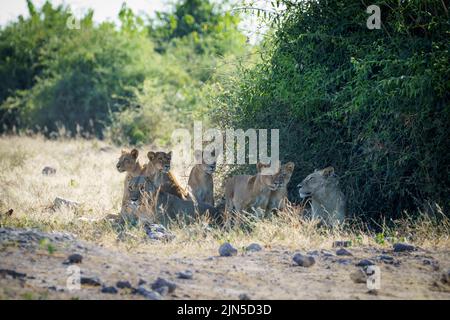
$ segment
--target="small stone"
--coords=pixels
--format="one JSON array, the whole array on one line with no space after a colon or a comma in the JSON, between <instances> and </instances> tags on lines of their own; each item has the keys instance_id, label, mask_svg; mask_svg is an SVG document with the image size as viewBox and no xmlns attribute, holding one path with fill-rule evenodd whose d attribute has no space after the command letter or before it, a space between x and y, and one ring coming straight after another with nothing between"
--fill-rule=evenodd
<instances>
[{"instance_id":1,"label":"small stone","mask_svg":"<svg viewBox=\"0 0 450 320\"><path fill-rule=\"evenodd\" d=\"M262 248L259 244L255 243L253 243L248 246L247 246L245 250L248 252L257 252L262 250Z\"/></svg>"},{"instance_id":2,"label":"small stone","mask_svg":"<svg viewBox=\"0 0 450 320\"><path fill-rule=\"evenodd\" d=\"M349 240L346 240L342 241L334 241L332 246L335 247L350 247L351 245L351 241Z\"/></svg>"},{"instance_id":3,"label":"small stone","mask_svg":"<svg viewBox=\"0 0 450 320\"><path fill-rule=\"evenodd\" d=\"M321 253L317 250L312 250L314 251L309 251L308 250L307 255L317 256Z\"/></svg>"},{"instance_id":4,"label":"small stone","mask_svg":"<svg viewBox=\"0 0 450 320\"><path fill-rule=\"evenodd\" d=\"M160 294L156 292L149 290L146 288L142 286L139 286L135 293L139 294L143 296L148 299L153 300L161 300L162 298Z\"/></svg>"},{"instance_id":5,"label":"small stone","mask_svg":"<svg viewBox=\"0 0 450 320\"><path fill-rule=\"evenodd\" d=\"M245 293L239 295L239 300L251 300L250 296Z\"/></svg>"},{"instance_id":6,"label":"small stone","mask_svg":"<svg viewBox=\"0 0 450 320\"><path fill-rule=\"evenodd\" d=\"M183 279L187 279L189 280L193 278L193 274L192 271L188 270L184 271L182 271L177 273L178 278Z\"/></svg>"},{"instance_id":7,"label":"small stone","mask_svg":"<svg viewBox=\"0 0 450 320\"><path fill-rule=\"evenodd\" d=\"M131 283L128 281L117 281L116 286L118 287L116 288L123 289L131 289L132 287Z\"/></svg>"},{"instance_id":8,"label":"small stone","mask_svg":"<svg viewBox=\"0 0 450 320\"><path fill-rule=\"evenodd\" d=\"M64 263L67 264L78 264L82 262L83 256L80 254L74 253L76 254L72 254L68 257L66 262Z\"/></svg>"},{"instance_id":9,"label":"small stone","mask_svg":"<svg viewBox=\"0 0 450 320\"><path fill-rule=\"evenodd\" d=\"M219 248L219 252L220 256L227 257L237 255L237 249L236 249L229 243L223 243Z\"/></svg>"},{"instance_id":10,"label":"small stone","mask_svg":"<svg viewBox=\"0 0 450 320\"><path fill-rule=\"evenodd\" d=\"M341 248L337 250L336 253L337 256L352 256L352 253L346 249L345 248Z\"/></svg>"},{"instance_id":11,"label":"small stone","mask_svg":"<svg viewBox=\"0 0 450 320\"><path fill-rule=\"evenodd\" d=\"M47 166L43 168L42 173L44 175L52 175L56 174L56 169L52 167L48 166Z\"/></svg>"},{"instance_id":12,"label":"small stone","mask_svg":"<svg viewBox=\"0 0 450 320\"><path fill-rule=\"evenodd\" d=\"M414 251L417 249L412 245L411 245L404 243L395 243L393 246L394 252L409 252Z\"/></svg>"},{"instance_id":13,"label":"small stone","mask_svg":"<svg viewBox=\"0 0 450 320\"><path fill-rule=\"evenodd\" d=\"M82 276L80 279L80 284L84 285L93 286L101 286L101 282L99 278L97 277L90 277Z\"/></svg>"},{"instance_id":14,"label":"small stone","mask_svg":"<svg viewBox=\"0 0 450 320\"><path fill-rule=\"evenodd\" d=\"M162 296L164 296L168 294L169 292L169 288L167 286L164 286L154 289L155 293L156 292Z\"/></svg>"},{"instance_id":15,"label":"small stone","mask_svg":"<svg viewBox=\"0 0 450 320\"><path fill-rule=\"evenodd\" d=\"M332 252L322 249L321 252L324 257L330 257L334 256Z\"/></svg>"},{"instance_id":16,"label":"small stone","mask_svg":"<svg viewBox=\"0 0 450 320\"><path fill-rule=\"evenodd\" d=\"M389 263L390 264L394 262L394 258L391 256L384 254L381 255L376 258L386 263Z\"/></svg>"},{"instance_id":17,"label":"small stone","mask_svg":"<svg viewBox=\"0 0 450 320\"><path fill-rule=\"evenodd\" d=\"M293 256L293 261L298 265L304 267L310 267L315 264L315 260L313 256L303 255L299 253L298 253Z\"/></svg>"},{"instance_id":18,"label":"small stone","mask_svg":"<svg viewBox=\"0 0 450 320\"><path fill-rule=\"evenodd\" d=\"M145 280L141 279L139 279L138 284L138 286L141 286L147 283Z\"/></svg>"},{"instance_id":19,"label":"small stone","mask_svg":"<svg viewBox=\"0 0 450 320\"><path fill-rule=\"evenodd\" d=\"M14 211L13 209L9 209L9 210L3 213L4 215L8 216L12 216L12 215Z\"/></svg>"},{"instance_id":20,"label":"small stone","mask_svg":"<svg viewBox=\"0 0 450 320\"><path fill-rule=\"evenodd\" d=\"M175 283L172 282L162 278L157 278L157 280L156 281L152 283L151 288L156 291L158 289L162 287L167 287L168 289L168 293L171 293L175 291L176 287L177 287Z\"/></svg>"},{"instance_id":21,"label":"small stone","mask_svg":"<svg viewBox=\"0 0 450 320\"><path fill-rule=\"evenodd\" d=\"M116 294L118 293L117 289L113 286L109 286L111 287L102 287L101 292L103 293L112 294Z\"/></svg>"},{"instance_id":22,"label":"small stone","mask_svg":"<svg viewBox=\"0 0 450 320\"><path fill-rule=\"evenodd\" d=\"M448 270L442 274L441 278L441 282L444 284L450 285L450 269Z\"/></svg>"},{"instance_id":23,"label":"small stone","mask_svg":"<svg viewBox=\"0 0 450 320\"><path fill-rule=\"evenodd\" d=\"M53 203L54 208L59 208L64 207L75 208L79 206L79 203L74 201L65 199L58 197L56 197Z\"/></svg>"},{"instance_id":24,"label":"small stone","mask_svg":"<svg viewBox=\"0 0 450 320\"><path fill-rule=\"evenodd\" d=\"M355 265L361 267L365 267L373 265L374 265L376 264L372 261L367 259L362 259L364 260L361 260Z\"/></svg>"},{"instance_id":25,"label":"small stone","mask_svg":"<svg viewBox=\"0 0 450 320\"><path fill-rule=\"evenodd\" d=\"M336 261L338 264L345 265L349 265L351 264L351 260L347 259L339 259Z\"/></svg>"},{"instance_id":26,"label":"small stone","mask_svg":"<svg viewBox=\"0 0 450 320\"><path fill-rule=\"evenodd\" d=\"M356 283L366 283L367 281L367 276L364 270L360 268L358 268L354 273L353 271L350 275L350 278Z\"/></svg>"},{"instance_id":27,"label":"small stone","mask_svg":"<svg viewBox=\"0 0 450 320\"><path fill-rule=\"evenodd\" d=\"M2 277L9 276L15 279L18 278L23 278L27 276L26 273L21 273L13 270L7 269L0 269L0 274Z\"/></svg>"}]
</instances>

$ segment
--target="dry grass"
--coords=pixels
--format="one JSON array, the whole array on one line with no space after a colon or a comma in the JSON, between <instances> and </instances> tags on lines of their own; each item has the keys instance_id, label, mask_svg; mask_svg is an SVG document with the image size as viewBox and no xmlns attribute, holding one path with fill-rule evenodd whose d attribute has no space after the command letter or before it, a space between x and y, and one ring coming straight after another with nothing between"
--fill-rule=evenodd
<instances>
[{"instance_id":1,"label":"dry grass","mask_svg":"<svg viewBox=\"0 0 450 320\"><path fill-rule=\"evenodd\" d=\"M167 243L153 242L147 239L142 227L138 225L117 226L103 219L107 214L118 214L121 200L124 175L116 172L115 165L121 150L98 140L66 139L51 141L38 136L30 137L6 136L0 138L0 214L12 208L14 212L11 217L1 214L0 221L2 226L39 228L48 231L54 230L71 232L83 239L94 241L103 245L129 250L142 250L164 254L189 254L206 255L216 252L219 243L229 241L239 248L257 241L267 247L281 246L293 250L298 249L307 250L311 249L330 248L334 240L350 239L356 245L388 246L395 241L404 240L425 247L449 248L450 223L448 217L431 217L424 215L413 220L409 218L382 226L383 231L376 234L368 231L365 226L355 223L342 229L332 230L318 227L316 222L301 218L302 207L291 207L278 215L267 219L259 219L246 215L240 216L240 223L231 227L222 229L212 226L206 218L200 218L194 223L187 225L181 222L171 224L170 229L176 236L175 240ZM56 196L80 202L81 206L77 209L63 208L54 210L51 205ZM55 176L44 176L41 172L45 166L52 166L58 170ZM186 167L182 171L175 172L180 181L186 183ZM145 162L146 147L141 150L141 162Z\"/></svg>"}]
</instances>

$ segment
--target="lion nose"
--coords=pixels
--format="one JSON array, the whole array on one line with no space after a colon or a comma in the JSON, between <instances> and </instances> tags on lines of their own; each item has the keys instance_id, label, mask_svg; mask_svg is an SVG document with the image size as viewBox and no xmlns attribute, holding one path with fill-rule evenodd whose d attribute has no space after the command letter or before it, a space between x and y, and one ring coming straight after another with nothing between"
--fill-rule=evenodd
<instances>
[{"instance_id":1,"label":"lion nose","mask_svg":"<svg viewBox=\"0 0 450 320\"><path fill-rule=\"evenodd\" d=\"M119 169L120 168L120 164L118 164L115 166Z\"/></svg>"}]
</instances>

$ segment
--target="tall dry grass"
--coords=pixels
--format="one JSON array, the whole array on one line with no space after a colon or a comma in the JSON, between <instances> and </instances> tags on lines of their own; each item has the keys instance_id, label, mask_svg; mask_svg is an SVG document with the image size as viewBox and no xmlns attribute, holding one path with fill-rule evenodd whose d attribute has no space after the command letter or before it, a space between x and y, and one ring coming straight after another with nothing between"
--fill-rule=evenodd
<instances>
[{"instance_id":1,"label":"tall dry grass","mask_svg":"<svg viewBox=\"0 0 450 320\"><path fill-rule=\"evenodd\" d=\"M360 222L354 222L342 228L330 229L318 226L317 221L311 221L302 217L303 210L301 206L291 206L282 212L269 218L261 219L249 214L241 214L233 225L223 228L216 227L205 217L198 217L195 222L187 224L183 221L172 222L168 228L176 236L174 240L164 243L149 240L143 228L139 223L118 225L103 218L111 214L118 214L122 196L124 175L117 172L115 165L121 149L97 140L71 139L48 140L40 136L2 136L0 142L0 226L36 228L46 231L66 231L74 234L83 239L97 242L103 245L129 250L142 250L164 254L187 254L192 253L208 255L216 251L218 244L230 240L236 247L242 247L252 242L257 242L267 247L282 246L289 249L311 249L330 248L334 240L351 240L354 245L388 246L394 241L408 241L424 247L450 247L450 222L445 216L431 216L423 214L413 219L407 216L403 220L386 222L375 232ZM53 201L57 196L79 202L79 208L52 208ZM187 169L176 166L175 174L182 184L186 184ZM44 176L41 171L46 165L57 169L55 176ZM140 149L140 161L145 164L146 152L151 148L147 146ZM1 213L13 208L14 212L11 217Z\"/></svg>"}]
</instances>

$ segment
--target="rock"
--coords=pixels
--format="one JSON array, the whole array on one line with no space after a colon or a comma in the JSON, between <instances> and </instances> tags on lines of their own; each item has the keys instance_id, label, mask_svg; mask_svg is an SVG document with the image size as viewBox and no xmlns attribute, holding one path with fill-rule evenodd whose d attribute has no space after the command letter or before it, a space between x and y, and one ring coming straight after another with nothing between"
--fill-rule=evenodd
<instances>
[{"instance_id":1,"label":"rock","mask_svg":"<svg viewBox=\"0 0 450 320\"><path fill-rule=\"evenodd\" d=\"M336 253L337 256L352 256L352 253L346 249L345 248L341 248L337 250Z\"/></svg>"},{"instance_id":2,"label":"rock","mask_svg":"<svg viewBox=\"0 0 450 320\"><path fill-rule=\"evenodd\" d=\"M237 249L236 249L229 243L223 243L219 248L219 252L220 256L227 257L237 255Z\"/></svg>"},{"instance_id":3,"label":"rock","mask_svg":"<svg viewBox=\"0 0 450 320\"><path fill-rule=\"evenodd\" d=\"M345 265L349 265L351 264L351 260L347 259L339 259L336 261L338 264Z\"/></svg>"},{"instance_id":4,"label":"rock","mask_svg":"<svg viewBox=\"0 0 450 320\"><path fill-rule=\"evenodd\" d=\"M78 264L82 262L83 256L80 254L74 253L76 254L71 254L64 263L65 264Z\"/></svg>"},{"instance_id":5,"label":"rock","mask_svg":"<svg viewBox=\"0 0 450 320\"><path fill-rule=\"evenodd\" d=\"M141 279L139 279L138 284L138 286L141 286L147 283L145 280Z\"/></svg>"},{"instance_id":6,"label":"rock","mask_svg":"<svg viewBox=\"0 0 450 320\"><path fill-rule=\"evenodd\" d=\"M384 254L382 254L382 255L375 257L379 260L384 262L388 264L393 264L394 262L394 258L391 256Z\"/></svg>"},{"instance_id":7,"label":"rock","mask_svg":"<svg viewBox=\"0 0 450 320\"><path fill-rule=\"evenodd\" d=\"M300 253L298 253L293 256L293 261L298 265L304 267L310 267L315 264L315 260L313 256L303 255Z\"/></svg>"},{"instance_id":8,"label":"rock","mask_svg":"<svg viewBox=\"0 0 450 320\"><path fill-rule=\"evenodd\" d=\"M80 279L80 284L84 285L93 286L101 286L102 284L99 278L94 276L92 277L82 276Z\"/></svg>"},{"instance_id":9,"label":"rock","mask_svg":"<svg viewBox=\"0 0 450 320\"><path fill-rule=\"evenodd\" d=\"M250 296L245 293L239 295L239 300L251 300Z\"/></svg>"},{"instance_id":10,"label":"rock","mask_svg":"<svg viewBox=\"0 0 450 320\"><path fill-rule=\"evenodd\" d=\"M371 265L375 265L376 264L372 261L367 259L362 259L364 260L361 260L355 265L361 267L366 267Z\"/></svg>"},{"instance_id":11,"label":"rock","mask_svg":"<svg viewBox=\"0 0 450 320\"><path fill-rule=\"evenodd\" d=\"M123 289L131 289L132 287L131 283L128 281L117 281L116 286L118 287L116 288Z\"/></svg>"},{"instance_id":12,"label":"rock","mask_svg":"<svg viewBox=\"0 0 450 320\"><path fill-rule=\"evenodd\" d=\"M143 286L139 286L138 289L136 289L135 293L139 294L148 299L153 300L161 300L162 298L160 294L151 290L149 290Z\"/></svg>"},{"instance_id":13,"label":"rock","mask_svg":"<svg viewBox=\"0 0 450 320\"><path fill-rule=\"evenodd\" d=\"M313 251L309 251L308 250L307 255L316 256L317 256L321 253L317 250L311 250Z\"/></svg>"},{"instance_id":14,"label":"rock","mask_svg":"<svg viewBox=\"0 0 450 320\"><path fill-rule=\"evenodd\" d=\"M155 289L153 290L162 296L166 296L169 292L169 288L167 286L163 286Z\"/></svg>"},{"instance_id":15,"label":"rock","mask_svg":"<svg viewBox=\"0 0 450 320\"><path fill-rule=\"evenodd\" d=\"M6 269L0 269L0 276L5 277L5 276L9 276L15 279L18 278L25 278L27 276L26 273L21 273L14 270Z\"/></svg>"},{"instance_id":16,"label":"rock","mask_svg":"<svg viewBox=\"0 0 450 320\"><path fill-rule=\"evenodd\" d=\"M427 265L431 266L434 271L438 271L440 268L439 262L435 260L429 259L424 259L422 262L423 265Z\"/></svg>"},{"instance_id":17,"label":"rock","mask_svg":"<svg viewBox=\"0 0 450 320\"><path fill-rule=\"evenodd\" d=\"M55 175L56 173L56 169L52 167L48 166L45 166L42 171L42 174L45 175Z\"/></svg>"},{"instance_id":18,"label":"rock","mask_svg":"<svg viewBox=\"0 0 450 320\"><path fill-rule=\"evenodd\" d=\"M189 279L189 280L193 278L193 274L192 271L188 270L184 270L186 271L178 272L177 274L178 278L183 279Z\"/></svg>"},{"instance_id":19,"label":"rock","mask_svg":"<svg viewBox=\"0 0 450 320\"><path fill-rule=\"evenodd\" d=\"M118 292L118 291L114 286L110 286L108 287L102 287L101 291L102 293L113 294L117 294Z\"/></svg>"},{"instance_id":20,"label":"rock","mask_svg":"<svg viewBox=\"0 0 450 320\"><path fill-rule=\"evenodd\" d=\"M13 216L12 215L14 211L13 209L9 209L9 210L3 213L3 215L9 216Z\"/></svg>"},{"instance_id":21,"label":"rock","mask_svg":"<svg viewBox=\"0 0 450 320\"><path fill-rule=\"evenodd\" d=\"M414 251L417 249L412 245L411 245L404 243L395 243L393 246L394 252L409 252Z\"/></svg>"},{"instance_id":22,"label":"rock","mask_svg":"<svg viewBox=\"0 0 450 320\"><path fill-rule=\"evenodd\" d=\"M177 287L175 283L159 277L155 282L153 282L151 286L152 290L157 291L158 289L161 290L160 288L165 287L169 288L168 289L168 293L171 293L175 291L176 287Z\"/></svg>"},{"instance_id":23,"label":"rock","mask_svg":"<svg viewBox=\"0 0 450 320\"><path fill-rule=\"evenodd\" d=\"M257 252L262 250L262 248L259 244L255 243L253 243L248 246L247 246L245 250L248 252Z\"/></svg>"},{"instance_id":24,"label":"rock","mask_svg":"<svg viewBox=\"0 0 450 320\"><path fill-rule=\"evenodd\" d=\"M367 276L365 272L362 268L358 268L355 272L350 273L350 278L356 283L366 283L367 281Z\"/></svg>"},{"instance_id":25,"label":"rock","mask_svg":"<svg viewBox=\"0 0 450 320\"><path fill-rule=\"evenodd\" d=\"M321 252L321 254L325 257L330 257L334 256L332 252L322 249Z\"/></svg>"},{"instance_id":26,"label":"rock","mask_svg":"<svg viewBox=\"0 0 450 320\"><path fill-rule=\"evenodd\" d=\"M342 240L340 241L334 241L333 243L333 247L350 247L352 242L350 240L346 240L342 241Z\"/></svg>"},{"instance_id":27,"label":"rock","mask_svg":"<svg viewBox=\"0 0 450 320\"><path fill-rule=\"evenodd\" d=\"M66 207L73 208L77 208L79 205L79 203L74 201L65 199L58 197L56 197L53 203L53 207L56 208Z\"/></svg>"},{"instance_id":28,"label":"rock","mask_svg":"<svg viewBox=\"0 0 450 320\"><path fill-rule=\"evenodd\" d=\"M169 241L175 238L175 235L168 231L163 225L155 224L144 224L144 229L149 238L153 240L162 241Z\"/></svg>"}]
</instances>

